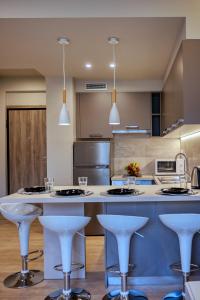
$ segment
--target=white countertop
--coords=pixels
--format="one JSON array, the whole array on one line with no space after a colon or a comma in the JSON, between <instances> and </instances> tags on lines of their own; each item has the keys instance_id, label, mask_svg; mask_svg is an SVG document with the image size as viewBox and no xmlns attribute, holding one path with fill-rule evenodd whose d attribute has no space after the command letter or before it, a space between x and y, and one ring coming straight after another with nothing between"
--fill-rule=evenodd
<instances>
[{"instance_id":1,"label":"white countertop","mask_svg":"<svg viewBox=\"0 0 200 300\"><path fill-rule=\"evenodd\" d=\"M121 202L170 202L179 201L183 202L188 201L200 201L200 192L196 195L189 195L185 196L181 195L171 196L165 196L156 194L160 189L164 187L168 187L168 185L164 185L140 186L136 186L137 190L144 192L144 194L136 196L131 195L125 196L113 196L103 194L109 189L117 187L112 186L88 186L86 189L93 192L93 194L89 196L74 196L68 197L70 196L65 197L57 196L52 197L50 194L35 194L29 195L17 194L17 193L0 198L0 203L6 203L4 202L15 203L19 203L17 202L24 203L96 203L100 202L103 203L114 202L112 203ZM77 186L63 186L61 187L54 187L54 189L81 188Z\"/></svg>"}]
</instances>

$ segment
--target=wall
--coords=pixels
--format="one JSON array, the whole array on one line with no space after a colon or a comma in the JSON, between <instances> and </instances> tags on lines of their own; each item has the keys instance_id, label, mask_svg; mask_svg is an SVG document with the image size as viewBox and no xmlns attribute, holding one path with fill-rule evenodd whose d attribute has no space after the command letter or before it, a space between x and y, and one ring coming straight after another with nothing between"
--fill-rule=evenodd
<instances>
[{"instance_id":1,"label":"wall","mask_svg":"<svg viewBox=\"0 0 200 300\"><path fill-rule=\"evenodd\" d=\"M116 81L117 91L120 92L154 92L158 91L158 92L162 90L162 80L118 80ZM76 80L75 82L75 86L76 92L90 92L85 90L85 83L88 82L95 82L93 83L100 82L106 82L108 90L106 91L111 92L113 88L113 80L95 80L97 81L89 80Z\"/></svg>"},{"instance_id":2,"label":"wall","mask_svg":"<svg viewBox=\"0 0 200 300\"><path fill-rule=\"evenodd\" d=\"M67 101L70 113L71 125L67 126L58 126L58 118L59 114L62 104L62 99L63 79L60 77L46 77L47 89L47 176L55 178L55 183L58 185L71 185L73 182L73 143L75 139L75 103L74 84L72 79L67 79Z\"/></svg>"},{"instance_id":3,"label":"wall","mask_svg":"<svg viewBox=\"0 0 200 300\"><path fill-rule=\"evenodd\" d=\"M179 139L165 139L158 137L143 137L145 136L136 137L132 135L115 135L114 140L114 174L126 174L124 168L129 162L136 161L140 163L141 169L143 174L154 174L154 163L155 159L162 158L174 158L177 153L180 152L180 143Z\"/></svg>"},{"instance_id":4,"label":"wall","mask_svg":"<svg viewBox=\"0 0 200 300\"><path fill-rule=\"evenodd\" d=\"M44 78L40 77L14 77L12 78L0 78L0 196L6 195L7 189L7 180L6 176L7 172L7 168L6 141L6 105L24 105L26 101L26 105L45 105L45 95L46 87Z\"/></svg>"},{"instance_id":5,"label":"wall","mask_svg":"<svg viewBox=\"0 0 200 300\"><path fill-rule=\"evenodd\" d=\"M200 136L196 136L198 137L191 137L183 141L182 139L181 144L181 151L185 153L188 158L189 165L189 169L190 173L191 173L194 166L199 166L200 164Z\"/></svg>"}]
</instances>

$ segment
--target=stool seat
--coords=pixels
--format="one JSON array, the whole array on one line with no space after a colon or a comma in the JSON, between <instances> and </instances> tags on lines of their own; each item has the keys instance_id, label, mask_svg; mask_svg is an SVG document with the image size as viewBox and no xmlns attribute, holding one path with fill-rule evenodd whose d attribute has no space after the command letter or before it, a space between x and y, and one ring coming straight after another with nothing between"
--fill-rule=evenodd
<instances>
[{"instance_id":1,"label":"stool seat","mask_svg":"<svg viewBox=\"0 0 200 300\"><path fill-rule=\"evenodd\" d=\"M45 228L54 232L57 234L59 239L61 252L62 265L54 266L58 271L62 271L64 275L64 287L62 290L58 290L53 292L44 299L47 300L89 300L91 297L90 293L83 289L71 289L70 284L70 275L72 271L72 243L75 233L85 227L89 222L91 218L82 216L40 216L39 219L40 222Z\"/></svg>"},{"instance_id":2,"label":"stool seat","mask_svg":"<svg viewBox=\"0 0 200 300\"><path fill-rule=\"evenodd\" d=\"M185 290L185 284L190 274L191 268L191 261L192 243L193 237L196 232L200 229L200 214L189 213L179 214L168 214L158 215L163 224L169 228L173 231L178 235L180 251L181 261L181 268L184 278L184 282L183 291L175 291L168 294L163 298L166 300L171 299L175 299L182 300L185 295L184 288ZM200 269L195 264L196 270ZM172 266L177 265L179 264L173 264Z\"/></svg>"},{"instance_id":3,"label":"stool seat","mask_svg":"<svg viewBox=\"0 0 200 300\"><path fill-rule=\"evenodd\" d=\"M185 214L167 214L159 215L160 220L168 227L172 230L176 232L178 234L192 234L197 232L200 228L200 214L191 214L187 213Z\"/></svg>"},{"instance_id":4,"label":"stool seat","mask_svg":"<svg viewBox=\"0 0 200 300\"><path fill-rule=\"evenodd\" d=\"M131 235L136 231L144 226L148 220L148 218L144 217L133 216L115 215L105 215L101 214L103 215L97 215L97 218L104 228L110 231L114 234L131 234Z\"/></svg>"},{"instance_id":5,"label":"stool seat","mask_svg":"<svg viewBox=\"0 0 200 300\"><path fill-rule=\"evenodd\" d=\"M20 252L22 263L21 271L10 275L4 280L4 285L9 288L26 288L37 284L44 280L44 276L42 271L36 270L29 270L28 266L28 262L35 260L43 255L43 250L37 250L29 253L29 247L30 227L33 221L42 213L42 209L34 205L19 203L21 204L7 203L3 203L0 207L1 214L8 220L15 224L17 227L19 236L20 246ZM29 258L29 255L37 254L35 257Z\"/></svg>"},{"instance_id":6,"label":"stool seat","mask_svg":"<svg viewBox=\"0 0 200 300\"><path fill-rule=\"evenodd\" d=\"M46 228L59 234L65 233L63 234L68 234L72 235L84 227L88 224L91 218L90 217L78 216L40 216L39 219L40 223Z\"/></svg>"},{"instance_id":7,"label":"stool seat","mask_svg":"<svg viewBox=\"0 0 200 300\"><path fill-rule=\"evenodd\" d=\"M12 222L16 224L16 223L26 221L31 221L38 217L42 212L42 209L34 205L28 204L23 203L23 204L3 203L0 208L1 212L2 215L7 219Z\"/></svg>"},{"instance_id":8,"label":"stool seat","mask_svg":"<svg viewBox=\"0 0 200 300\"><path fill-rule=\"evenodd\" d=\"M117 241L119 260L119 265L121 280L121 290L115 290L110 292L104 296L103 300L107 300L111 299L116 300L123 300L121 299L130 300L142 300L142 299L146 300L147 298L142 291L130 290L127 289L127 276L129 268L129 257L130 241L133 234L147 223L148 218L144 217L133 216L117 215L97 215L98 220L103 227L107 230L111 232L115 235Z\"/></svg>"}]
</instances>

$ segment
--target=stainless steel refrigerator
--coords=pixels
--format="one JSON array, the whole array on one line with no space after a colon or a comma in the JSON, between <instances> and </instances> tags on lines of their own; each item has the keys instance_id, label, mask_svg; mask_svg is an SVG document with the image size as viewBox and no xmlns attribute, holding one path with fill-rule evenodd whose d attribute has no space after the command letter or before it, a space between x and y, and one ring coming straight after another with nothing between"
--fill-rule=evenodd
<instances>
[{"instance_id":1,"label":"stainless steel refrigerator","mask_svg":"<svg viewBox=\"0 0 200 300\"><path fill-rule=\"evenodd\" d=\"M88 185L110 185L111 172L112 172L111 164L112 150L112 146L111 142L107 141L78 141L74 143L73 154L73 181L74 185L78 185L78 177L84 176L88 177ZM85 215L92 217L92 221L89 224L85 229L86 235L102 235L103 231L96 218L96 215L103 212L103 205L98 203L90 203L85 205Z\"/></svg>"}]
</instances>

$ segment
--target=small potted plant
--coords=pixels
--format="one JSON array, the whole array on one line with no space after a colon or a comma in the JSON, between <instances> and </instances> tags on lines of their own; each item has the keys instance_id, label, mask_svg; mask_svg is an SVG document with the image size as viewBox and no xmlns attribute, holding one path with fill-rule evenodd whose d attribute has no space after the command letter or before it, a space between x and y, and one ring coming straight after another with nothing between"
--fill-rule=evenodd
<instances>
[{"instance_id":1,"label":"small potted plant","mask_svg":"<svg viewBox=\"0 0 200 300\"><path fill-rule=\"evenodd\" d=\"M131 162L130 164L125 167L125 169L130 177L131 176L139 177L141 176L141 172L139 163L135 162Z\"/></svg>"}]
</instances>

